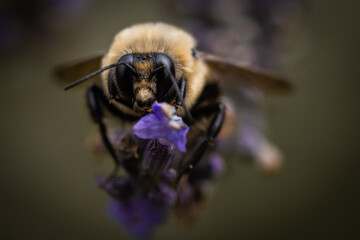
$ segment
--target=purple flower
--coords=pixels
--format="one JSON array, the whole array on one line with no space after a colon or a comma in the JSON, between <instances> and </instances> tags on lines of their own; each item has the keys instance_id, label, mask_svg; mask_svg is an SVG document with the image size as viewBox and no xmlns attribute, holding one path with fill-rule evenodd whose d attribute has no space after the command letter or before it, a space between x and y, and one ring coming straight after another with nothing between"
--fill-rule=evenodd
<instances>
[{"instance_id":1,"label":"purple flower","mask_svg":"<svg viewBox=\"0 0 360 240\"><path fill-rule=\"evenodd\" d=\"M168 167L170 163L175 151L175 147L171 144L170 148L169 146L164 145L159 140L156 147L154 147L154 144L150 143L145 151L143 155L143 162L142 166L143 170L147 171L148 170L155 175L163 174L163 173Z\"/></svg>"},{"instance_id":2,"label":"purple flower","mask_svg":"<svg viewBox=\"0 0 360 240\"><path fill-rule=\"evenodd\" d=\"M165 138L176 146L181 152L186 152L186 137L189 127L183 122L181 117L175 115L175 108L166 103L157 103L152 105L153 112L143 117L134 125L133 130L134 134L140 138L145 139L158 139Z\"/></svg>"},{"instance_id":3,"label":"purple flower","mask_svg":"<svg viewBox=\"0 0 360 240\"><path fill-rule=\"evenodd\" d=\"M130 178L122 177L114 177L110 179L106 180L102 177L96 179L97 184L103 189L108 192L108 194L112 196L121 200L127 200L134 196L137 189L136 183Z\"/></svg>"},{"instance_id":4,"label":"purple flower","mask_svg":"<svg viewBox=\"0 0 360 240\"><path fill-rule=\"evenodd\" d=\"M147 194L143 194L143 190L141 185L134 181L134 179L126 177L114 177L106 180L101 177L96 179L99 186L113 197L109 206L110 215L113 217L127 229L133 236L141 238L148 238L153 230L164 221L167 215L167 207L174 204L177 196L175 190L174 190L166 185L159 185L159 187L155 187Z\"/></svg>"},{"instance_id":5,"label":"purple flower","mask_svg":"<svg viewBox=\"0 0 360 240\"><path fill-rule=\"evenodd\" d=\"M174 181L176 179L177 175L177 171L175 169L171 168L167 170L162 173L161 180L166 183L170 183Z\"/></svg>"},{"instance_id":6,"label":"purple flower","mask_svg":"<svg viewBox=\"0 0 360 240\"><path fill-rule=\"evenodd\" d=\"M162 207L170 206L174 206L176 202L177 198L177 191L165 184L161 184L157 186L156 186L150 190L149 194L149 198L153 201L152 202L159 206L164 206Z\"/></svg>"},{"instance_id":7,"label":"purple flower","mask_svg":"<svg viewBox=\"0 0 360 240\"><path fill-rule=\"evenodd\" d=\"M109 210L112 216L118 221L123 224L127 231L136 237L143 238L148 238L154 228L163 223L166 217L166 213L165 209L157 206L153 204L151 200L142 196L135 196L128 201L124 201L117 199L113 199L110 205Z\"/></svg>"},{"instance_id":8,"label":"purple flower","mask_svg":"<svg viewBox=\"0 0 360 240\"><path fill-rule=\"evenodd\" d=\"M213 154L209 156L209 162L211 177L214 178L218 177L223 172L224 168L224 161L221 157L221 156L217 154Z\"/></svg>"},{"instance_id":9,"label":"purple flower","mask_svg":"<svg viewBox=\"0 0 360 240\"><path fill-rule=\"evenodd\" d=\"M191 204L194 200L194 188L188 183L187 183L180 185L178 188L178 205L181 206L185 206Z\"/></svg>"},{"instance_id":10,"label":"purple flower","mask_svg":"<svg viewBox=\"0 0 360 240\"><path fill-rule=\"evenodd\" d=\"M192 171L189 176L189 181L192 185L193 184L204 182L208 182L216 178L223 172L224 168L224 163L223 159L217 154L213 153L210 155L205 159Z\"/></svg>"},{"instance_id":11,"label":"purple flower","mask_svg":"<svg viewBox=\"0 0 360 240\"><path fill-rule=\"evenodd\" d=\"M257 149L257 147L263 138L263 136L258 127L250 123L243 123L243 125L239 130L238 134L237 145L239 150L242 154L252 156L256 153Z\"/></svg>"}]
</instances>

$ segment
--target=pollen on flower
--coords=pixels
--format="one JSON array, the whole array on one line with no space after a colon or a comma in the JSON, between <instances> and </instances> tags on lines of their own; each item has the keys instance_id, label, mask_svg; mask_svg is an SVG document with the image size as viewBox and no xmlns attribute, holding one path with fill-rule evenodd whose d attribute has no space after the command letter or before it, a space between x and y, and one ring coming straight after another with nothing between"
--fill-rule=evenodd
<instances>
[{"instance_id":1,"label":"pollen on flower","mask_svg":"<svg viewBox=\"0 0 360 240\"><path fill-rule=\"evenodd\" d=\"M169 123L169 127L174 130L176 131L181 130L182 127L184 127L183 123L182 125L181 122L175 120L171 120Z\"/></svg>"},{"instance_id":2,"label":"pollen on flower","mask_svg":"<svg viewBox=\"0 0 360 240\"><path fill-rule=\"evenodd\" d=\"M169 120L173 118L172 117L175 115L175 111L176 112L174 107L173 107L168 104L162 104L161 107L161 109L163 113Z\"/></svg>"}]
</instances>

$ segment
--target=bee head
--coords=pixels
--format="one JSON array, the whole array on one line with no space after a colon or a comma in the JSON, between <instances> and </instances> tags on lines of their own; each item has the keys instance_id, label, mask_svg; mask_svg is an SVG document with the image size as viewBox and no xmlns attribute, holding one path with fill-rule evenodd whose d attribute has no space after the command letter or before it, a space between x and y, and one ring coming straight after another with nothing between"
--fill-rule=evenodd
<instances>
[{"instance_id":1,"label":"bee head","mask_svg":"<svg viewBox=\"0 0 360 240\"><path fill-rule=\"evenodd\" d=\"M131 105L135 112L146 113L151 111L152 104L156 102L175 102L177 96L175 91L174 91L172 79L175 75L175 69L173 61L166 55L162 53L150 53L146 54L133 53L122 56L117 63L125 63L117 65L115 71L110 72L108 84L110 99L126 101Z\"/></svg>"}]
</instances>

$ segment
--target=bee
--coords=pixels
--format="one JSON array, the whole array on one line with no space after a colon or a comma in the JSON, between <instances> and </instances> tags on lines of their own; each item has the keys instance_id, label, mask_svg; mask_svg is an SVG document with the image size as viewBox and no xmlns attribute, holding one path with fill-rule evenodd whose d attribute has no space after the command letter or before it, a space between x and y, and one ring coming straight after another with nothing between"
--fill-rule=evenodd
<instances>
[{"instance_id":1,"label":"bee","mask_svg":"<svg viewBox=\"0 0 360 240\"><path fill-rule=\"evenodd\" d=\"M68 90L89 79L101 74L102 88L92 83L87 88L87 100L93 120L99 125L101 135L105 146L116 162L116 152L107 134L107 129L104 123L104 109L113 115L130 123L151 112L151 105L158 102L165 102L176 108L176 114L184 118L184 122L190 127L187 144L191 150L186 153L184 164L181 168L181 175L185 174L194 168L221 130L226 114L226 107L221 101L221 85L236 84L242 84L250 88L255 88L269 94L289 90L290 86L283 78L256 68L250 68L238 62L225 58L198 51L196 47L196 41L189 33L177 27L163 23L145 23L131 26L117 33L110 47L105 53L101 52L91 57L60 66L57 71L59 77L68 82L73 82L64 89Z\"/></svg>"}]
</instances>

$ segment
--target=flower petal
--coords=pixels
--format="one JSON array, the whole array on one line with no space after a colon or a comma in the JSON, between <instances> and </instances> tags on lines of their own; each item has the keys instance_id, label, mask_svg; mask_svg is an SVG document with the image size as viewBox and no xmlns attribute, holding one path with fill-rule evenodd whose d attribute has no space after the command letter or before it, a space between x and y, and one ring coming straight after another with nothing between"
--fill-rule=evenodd
<instances>
[{"instance_id":1,"label":"flower petal","mask_svg":"<svg viewBox=\"0 0 360 240\"><path fill-rule=\"evenodd\" d=\"M149 191L149 199L151 199L153 203L154 203L159 206L174 206L176 202L177 198L177 194L175 190L167 185L168 184L161 184L157 186L156 186Z\"/></svg>"},{"instance_id":2,"label":"flower petal","mask_svg":"<svg viewBox=\"0 0 360 240\"><path fill-rule=\"evenodd\" d=\"M165 117L164 113L163 112L162 105L167 103L156 103L152 105L152 109L155 115L160 119L164 119Z\"/></svg>"},{"instance_id":3,"label":"flower petal","mask_svg":"<svg viewBox=\"0 0 360 240\"><path fill-rule=\"evenodd\" d=\"M180 130L176 131L173 131L175 130L170 131L167 137L167 139L175 145L180 151L185 152L186 152L186 137L188 130L189 132L189 127L186 127Z\"/></svg>"},{"instance_id":4,"label":"flower petal","mask_svg":"<svg viewBox=\"0 0 360 240\"><path fill-rule=\"evenodd\" d=\"M140 138L145 139L155 139L164 138L171 142L182 152L186 152L186 137L189 127L183 122L181 117L174 115L173 109L175 108L165 103L157 103L152 106L154 113L151 113L143 117L134 125L133 130L134 134ZM166 114L163 113L167 110ZM171 119L168 118L171 117Z\"/></svg>"},{"instance_id":5,"label":"flower petal","mask_svg":"<svg viewBox=\"0 0 360 240\"><path fill-rule=\"evenodd\" d=\"M166 130L167 132L167 128L165 128L163 122L154 114L148 114L142 118L134 125L133 130L134 134L140 138L145 139L152 139L157 138L164 137L167 135Z\"/></svg>"}]
</instances>

